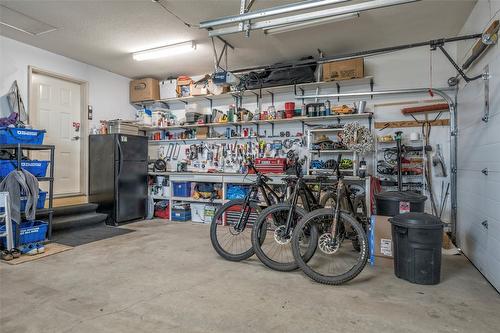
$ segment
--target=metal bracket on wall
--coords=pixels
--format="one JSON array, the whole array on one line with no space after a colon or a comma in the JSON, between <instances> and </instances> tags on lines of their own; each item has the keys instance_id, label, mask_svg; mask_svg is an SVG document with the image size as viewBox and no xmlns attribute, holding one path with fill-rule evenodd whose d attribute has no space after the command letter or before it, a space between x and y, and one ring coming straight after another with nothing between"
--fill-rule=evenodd
<instances>
[{"instance_id":1,"label":"metal bracket on wall","mask_svg":"<svg viewBox=\"0 0 500 333\"><path fill-rule=\"evenodd\" d=\"M488 168L485 168L480 171L485 175L488 175L489 173Z\"/></svg>"},{"instance_id":2,"label":"metal bracket on wall","mask_svg":"<svg viewBox=\"0 0 500 333\"><path fill-rule=\"evenodd\" d=\"M488 220L485 220L481 222L481 225L486 229L488 229Z\"/></svg>"},{"instance_id":3,"label":"metal bracket on wall","mask_svg":"<svg viewBox=\"0 0 500 333\"><path fill-rule=\"evenodd\" d=\"M482 121L486 123L489 121L489 105L490 107L489 98L489 79L490 81L489 66L487 65L486 64L483 76L484 86L484 112L483 114Z\"/></svg>"}]
</instances>

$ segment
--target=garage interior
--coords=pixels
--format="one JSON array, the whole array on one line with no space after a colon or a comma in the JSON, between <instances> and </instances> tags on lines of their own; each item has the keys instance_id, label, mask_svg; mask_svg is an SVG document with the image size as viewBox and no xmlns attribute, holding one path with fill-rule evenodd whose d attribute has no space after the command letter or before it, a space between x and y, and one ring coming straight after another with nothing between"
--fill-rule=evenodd
<instances>
[{"instance_id":1,"label":"garage interior","mask_svg":"<svg viewBox=\"0 0 500 333\"><path fill-rule=\"evenodd\" d=\"M0 0L0 332L328 332L386 331L391 332L498 332L500 307L500 54L499 50L500 0L187 0L34 1Z\"/></svg>"}]
</instances>

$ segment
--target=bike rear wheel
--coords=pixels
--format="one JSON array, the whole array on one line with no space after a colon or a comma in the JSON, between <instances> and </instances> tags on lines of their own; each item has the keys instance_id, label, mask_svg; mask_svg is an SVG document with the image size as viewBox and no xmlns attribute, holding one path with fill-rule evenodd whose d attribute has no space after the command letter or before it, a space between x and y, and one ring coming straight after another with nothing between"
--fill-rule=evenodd
<instances>
[{"instance_id":1,"label":"bike rear wheel","mask_svg":"<svg viewBox=\"0 0 500 333\"><path fill-rule=\"evenodd\" d=\"M292 238L292 248L294 257L298 265L304 272L308 276L315 281L325 284L339 285L347 282L353 279L363 270L366 265L368 257L368 243L366 235L362 227L353 216L344 212L340 212L339 219L337 223L338 235L335 239L332 235L332 227L334 216L334 212L330 209L321 209L309 213L300 220L294 230ZM300 242L301 237L312 230L318 233L318 244L315 252L308 262L303 259L304 250L301 249ZM359 252L352 248L350 243L353 241L359 242ZM349 240L349 247L344 243Z\"/></svg>"},{"instance_id":2,"label":"bike rear wheel","mask_svg":"<svg viewBox=\"0 0 500 333\"><path fill-rule=\"evenodd\" d=\"M291 271L297 269L298 266L293 256L291 241L293 229L299 220L308 213L305 210L296 206L291 222L292 226L287 236L286 231L286 226L288 215L292 206L287 203L281 203L269 207L263 210L259 216L252 231L252 242L255 253L262 263L272 269L280 271ZM317 241L317 233L301 239L300 243L304 249L304 260L307 261L314 253Z\"/></svg>"},{"instance_id":3,"label":"bike rear wheel","mask_svg":"<svg viewBox=\"0 0 500 333\"><path fill-rule=\"evenodd\" d=\"M227 260L234 261L239 261L247 259L254 254L251 238L251 231L256 220L262 209L254 202L247 203L242 199L238 199L229 201L218 209L215 214L210 227L210 236L212 244L218 254ZM242 221L242 228L237 230L237 224L241 217Z\"/></svg>"}]
</instances>

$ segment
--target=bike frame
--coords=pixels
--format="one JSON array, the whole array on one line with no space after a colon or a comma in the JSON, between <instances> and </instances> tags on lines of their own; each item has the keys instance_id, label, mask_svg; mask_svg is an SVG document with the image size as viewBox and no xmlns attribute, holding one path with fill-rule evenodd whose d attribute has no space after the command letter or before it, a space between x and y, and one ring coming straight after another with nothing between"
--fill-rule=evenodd
<instances>
[{"instance_id":1,"label":"bike frame","mask_svg":"<svg viewBox=\"0 0 500 333\"><path fill-rule=\"evenodd\" d=\"M281 202L283 197L278 195L266 182L265 179L269 177L267 177L256 171L257 176L256 181L250 186L250 190L247 194L244 199L244 203L242 209L243 214L241 214L235 227L239 232L243 231L246 227L247 222L251 212L250 202L259 202L258 194L260 190L261 191L265 202L267 206L270 206L271 204L270 196L274 198L275 202Z\"/></svg>"}]
</instances>

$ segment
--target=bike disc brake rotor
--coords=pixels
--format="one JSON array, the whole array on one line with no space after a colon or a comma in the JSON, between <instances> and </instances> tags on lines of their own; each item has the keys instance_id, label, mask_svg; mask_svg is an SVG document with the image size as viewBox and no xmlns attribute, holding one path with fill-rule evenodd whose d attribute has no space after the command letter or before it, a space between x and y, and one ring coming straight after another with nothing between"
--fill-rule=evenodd
<instances>
[{"instance_id":1,"label":"bike disc brake rotor","mask_svg":"<svg viewBox=\"0 0 500 333\"><path fill-rule=\"evenodd\" d=\"M318 241L318 245L321 251L326 254L330 255L336 253L340 247L341 242L342 244L342 239L338 239L335 241L331 233L324 233L319 237Z\"/></svg>"},{"instance_id":2,"label":"bike disc brake rotor","mask_svg":"<svg viewBox=\"0 0 500 333\"><path fill-rule=\"evenodd\" d=\"M289 236L284 236L285 231L286 227L287 226L284 225L277 227L274 232L274 238L277 243L281 245L285 245L289 243L291 241L291 237L288 235Z\"/></svg>"}]
</instances>

